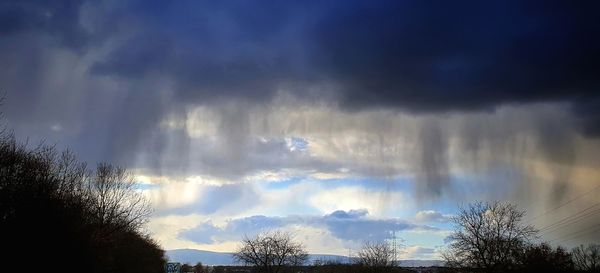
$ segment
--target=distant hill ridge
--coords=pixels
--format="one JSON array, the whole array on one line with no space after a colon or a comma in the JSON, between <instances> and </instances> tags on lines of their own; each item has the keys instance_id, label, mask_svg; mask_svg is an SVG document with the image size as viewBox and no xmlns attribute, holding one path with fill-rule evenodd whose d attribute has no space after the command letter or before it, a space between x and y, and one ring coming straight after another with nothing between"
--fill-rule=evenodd
<instances>
[{"instance_id":1,"label":"distant hill ridge","mask_svg":"<svg viewBox=\"0 0 600 273\"><path fill-rule=\"evenodd\" d=\"M232 265L236 264L232 257L232 253L222 252L217 252L193 249L175 249L166 251L166 255L170 258L168 260L183 263L187 263L192 265L200 262L205 265ZM440 266L444 263L439 260L400 260L400 266L407 267L421 267ZM332 261L338 261L342 263L347 263L349 259L348 256L324 254L309 254L308 264L312 264L315 260Z\"/></svg>"}]
</instances>

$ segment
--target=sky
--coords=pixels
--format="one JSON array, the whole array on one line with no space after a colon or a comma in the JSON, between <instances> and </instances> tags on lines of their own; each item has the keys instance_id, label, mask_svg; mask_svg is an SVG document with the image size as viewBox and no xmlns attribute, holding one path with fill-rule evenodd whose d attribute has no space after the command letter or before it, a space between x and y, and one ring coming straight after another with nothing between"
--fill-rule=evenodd
<instances>
[{"instance_id":1,"label":"sky","mask_svg":"<svg viewBox=\"0 0 600 273\"><path fill-rule=\"evenodd\" d=\"M402 259L438 259L453 226L449 219L462 207L477 200L510 202L527 211L524 222L540 228L540 239L569 247L582 243L599 241L600 204L600 22L597 1L136 1L7 1L0 2L0 89L4 97L1 108L7 126L20 139L33 145L42 142L73 151L91 166L106 161L128 168L134 175L140 191L151 200L154 212L146 228L164 249L190 248L218 251L234 251L242 237L273 229L290 231L312 253L353 255L364 241L396 240L403 245Z\"/></svg>"}]
</instances>

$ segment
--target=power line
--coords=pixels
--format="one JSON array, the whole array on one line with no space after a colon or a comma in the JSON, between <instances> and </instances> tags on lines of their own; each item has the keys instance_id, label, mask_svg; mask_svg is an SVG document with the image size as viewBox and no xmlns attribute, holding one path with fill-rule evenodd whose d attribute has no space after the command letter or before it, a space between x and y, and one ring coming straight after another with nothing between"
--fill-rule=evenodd
<instances>
[{"instance_id":1,"label":"power line","mask_svg":"<svg viewBox=\"0 0 600 273\"><path fill-rule=\"evenodd\" d=\"M585 219L584 217L590 216L596 214L600 212L600 208L590 211L589 210L595 207L600 205L600 203L597 203L593 205L576 213L566 217L558 221L546 226L541 228L539 231L545 233L551 230L554 230L563 226L577 222L581 221L581 220Z\"/></svg>"},{"instance_id":2,"label":"power line","mask_svg":"<svg viewBox=\"0 0 600 273\"><path fill-rule=\"evenodd\" d=\"M579 222L583 220L589 219L589 216L598 215L600 212L600 210L596 210L598 211L594 211L582 216L575 220L574 221L565 223L552 228L545 231L543 232L546 234L551 233L549 232L555 231L561 228L568 226L568 224L573 224Z\"/></svg>"},{"instance_id":3,"label":"power line","mask_svg":"<svg viewBox=\"0 0 600 273\"><path fill-rule=\"evenodd\" d=\"M551 209L546 211L541 214L536 216L527 222L529 222L530 223L543 216L549 213L565 206L573 202L574 201L579 199L599 189L600 189L600 185L597 185L597 186L588 191L583 194L579 195L574 198L571 199L566 202L559 205Z\"/></svg>"},{"instance_id":4,"label":"power line","mask_svg":"<svg viewBox=\"0 0 600 273\"><path fill-rule=\"evenodd\" d=\"M568 241L579 238L580 237L582 236L580 235L586 235L593 232L597 232L600 231L600 229L595 229L597 230L591 230L593 231L583 233L578 235L574 237L569 238L571 239L566 239L559 242L557 243L561 243L567 241Z\"/></svg>"},{"instance_id":5,"label":"power line","mask_svg":"<svg viewBox=\"0 0 600 273\"><path fill-rule=\"evenodd\" d=\"M593 232L599 231L600 229L594 229L600 227L600 223L595 225L582 230L565 235L566 236L559 237L550 241L551 242L553 242L559 240L561 240L557 242L557 244L574 239L586 234L590 233L590 231ZM573 235L577 235L575 236L573 238Z\"/></svg>"},{"instance_id":6,"label":"power line","mask_svg":"<svg viewBox=\"0 0 600 273\"><path fill-rule=\"evenodd\" d=\"M595 229L597 230L591 230L590 232L586 232L573 237L568 239L563 240L557 243L558 244L563 243L563 242L579 238L580 237L583 235L587 235L587 234L600 231L600 229Z\"/></svg>"}]
</instances>

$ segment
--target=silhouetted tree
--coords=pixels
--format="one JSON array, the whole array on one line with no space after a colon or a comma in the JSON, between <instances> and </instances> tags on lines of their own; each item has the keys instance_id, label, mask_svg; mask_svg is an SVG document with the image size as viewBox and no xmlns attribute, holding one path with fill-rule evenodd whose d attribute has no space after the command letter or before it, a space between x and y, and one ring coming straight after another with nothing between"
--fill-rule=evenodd
<instances>
[{"instance_id":1,"label":"silhouetted tree","mask_svg":"<svg viewBox=\"0 0 600 273\"><path fill-rule=\"evenodd\" d=\"M208 269L207 271L206 269L201 262L198 262L195 266L194 264L193 271L195 273L207 273Z\"/></svg>"},{"instance_id":2,"label":"silhouetted tree","mask_svg":"<svg viewBox=\"0 0 600 273\"><path fill-rule=\"evenodd\" d=\"M181 267L181 271L182 273L187 272L193 272L193 268L190 264L184 263Z\"/></svg>"},{"instance_id":3,"label":"silhouetted tree","mask_svg":"<svg viewBox=\"0 0 600 273\"><path fill-rule=\"evenodd\" d=\"M151 211L146 198L140 193L135 190L135 183L132 175L128 173L125 169L116 167L106 163L101 163L98 166L94 177L87 183L87 187L91 212L99 234L99 236L108 236L115 232L135 231L141 228L150 214Z\"/></svg>"},{"instance_id":4,"label":"silhouetted tree","mask_svg":"<svg viewBox=\"0 0 600 273\"><path fill-rule=\"evenodd\" d=\"M550 273L555 272L572 272L574 268L570 253L561 247L553 248L549 245L545 243L537 245L531 245L525 248L520 262L521 266L520 267L522 272L546 272Z\"/></svg>"},{"instance_id":5,"label":"silhouetted tree","mask_svg":"<svg viewBox=\"0 0 600 273\"><path fill-rule=\"evenodd\" d=\"M0 135L0 240L4 249L8 250L3 254L4 270L11 271L11 265L20 266L33 263L43 265L45 271L76 272L163 272L164 253L157 244L141 232L140 228L148 215L147 205L135 191L125 171L106 164L100 164L96 172L89 171L84 163L78 162L72 153L66 151L58 156L53 148L43 145L30 149L24 144L19 144L12 135Z\"/></svg>"},{"instance_id":6,"label":"silhouetted tree","mask_svg":"<svg viewBox=\"0 0 600 273\"><path fill-rule=\"evenodd\" d=\"M574 248L571 252L575 266L578 270L582 270L592 272L600 272L600 245L596 244L590 244L586 246L582 245Z\"/></svg>"},{"instance_id":7,"label":"silhouetted tree","mask_svg":"<svg viewBox=\"0 0 600 273\"><path fill-rule=\"evenodd\" d=\"M368 241L363 244L362 248L358 251L357 255L356 262L362 265L373 267L391 267L397 265L396 251L390 243L384 241L378 242L370 242Z\"/></svg>"},{"instance_id":8,"label":"silhouetted tree","mask_svg":"<svg viewBox=\"0 0 600 273\"><path fill-rule=\"evenodd\" d=\"M245 236L239 249L235 252L233 256L235 260L241 263L258 267L262 272L269 273L278 273L285 266L298 266L304 264L308 257L308 255L302 244L294 242L290 233L279 231L272 231L259 234L252 238Z\"/></svg>"},{"instance_id":9,"label":"silhouetted tree","mask_svg":"<svg viewBox=\"0 0 600 273\"><path fill-rule=\"evenodd\" d=\"M164 252L156 242L146 235L142 235L137 232L130 231L115 233L114 243L106 248L106 250L112 253L108 255L113 261L113 272L120 272L143 273L149 272L164 273L164 267L165 261L164 256Z\"/></svg>"},{"instance_id":10,"label":"silhouetted tree","mask_svg":"<svg viewBox=\"0 0 600 273\"><path fill-rule=\"evenodd\" d=\"M449 266L482 269L488 271L505 271L515 268L519 263L520 254L530 239L536 235L537 231L531 226L521 223L524 213L511 204L498 202L490 203L477 202L465 208L461 208L458 215L452 218L457 229L448 237L451 241L448 250L443 256Z\"/></svg>"}]
</instances>

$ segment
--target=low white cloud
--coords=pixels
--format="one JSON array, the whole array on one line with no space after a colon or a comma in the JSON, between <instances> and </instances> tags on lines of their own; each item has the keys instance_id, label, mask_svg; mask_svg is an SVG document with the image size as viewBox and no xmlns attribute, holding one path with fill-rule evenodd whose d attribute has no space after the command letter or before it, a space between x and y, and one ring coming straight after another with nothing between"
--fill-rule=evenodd
<instances>
[{"instance_id":1,"label":"low white cloud","mask_svg":"<svg viewBox=\"0 0 600 273\"><path fill-rule=\"evenodd\" d=\"M309 198L308 202L323 212L328 213L339 210L351 210L366 209L375 216L381 216L390 213L390 210L396 210L400 207L404 209L410 209L414 202L402 192L396 191L376 190L355 186L350 187L341 187L318 192Z\"/></svg>"},{"instance_id":2,"label":"low white cloud","mask_svg":"<svg viewBox=\"0 0 600 273\"><path fill-rule=\"evenodd\" d=\"M195 227L205 218L201 215L191 214L192 215L181 216L171 215L169 216L155 217L151 219L147 226L152 236L162 247L166 249L189 248L199 248L200 245L189 240L183 240L178 236L181 231Z\"/></svg>"},{"instance_id":3,"label":"low white cloud","mask_svg":"<svg viewBox=\"0 0 600 273\"><path fill-rule=\"evenodd\" d=\"M403 248L400 253L400 259L406 259L429 260L438 260L442 258L440 254L436 248L425 247L419 246L409 246Z\"/></svg>"},{"instance_id":4,"label":"low white cloud","mask_svg":"<svg viewBox=\"0 0 600 273\"><path fill-rule=\"evenodd\" d=\"M452 215L448 214L443 214L439 212L431 210L425 210L423 211L418 211L416 215L415 216L415 220L418 222L427 222L432 223L430 222L446 223L452 220Z\"/></svg>"},{"instance_id":5,"label":"low white cloud","mask_svg":"<svg viewBox=\"0 0 600 273\"><path fill-rule=\"evenodd\" d=\"M343 255L343 250L347 249L352 244L333 235L331 231L325 228L307 225L297 224L285 226L283 229L288 231L294 235L294 239L302 243L308 252L314 254L334 254Z\"/></svg>"}]
</instances>

